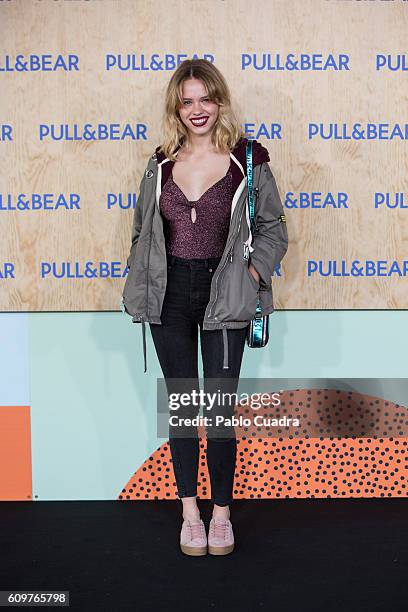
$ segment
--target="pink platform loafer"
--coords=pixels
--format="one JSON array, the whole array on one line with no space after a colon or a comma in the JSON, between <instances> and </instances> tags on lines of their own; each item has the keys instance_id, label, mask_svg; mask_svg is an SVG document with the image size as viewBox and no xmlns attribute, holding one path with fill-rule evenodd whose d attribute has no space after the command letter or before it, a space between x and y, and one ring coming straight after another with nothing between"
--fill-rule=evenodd
<instances>
[{"instance_id":1,"label":"pink platform loafer","mask_svg":"<svg viewBox=\"0 0 408 612\"><path fill-rule=\"evenodd\" d=\"M207 554L207 537L203 521L191 521L186 518L183 522L180 535L180 547L183 553L193 556L199 556Z\"/></svg>"},{"instance_id":2,"label":"pink platform loafer","mask_svg":"<svg viewBox=\"0 0 408 612\"><path fill-rule=\"evenodd\" d=\"M212 518L209 525L208 544L208 552L213 555L225 555L231 553L234 548L234 537L232 525L229 519L218 519Z\"/></svg>"}]
</instances>

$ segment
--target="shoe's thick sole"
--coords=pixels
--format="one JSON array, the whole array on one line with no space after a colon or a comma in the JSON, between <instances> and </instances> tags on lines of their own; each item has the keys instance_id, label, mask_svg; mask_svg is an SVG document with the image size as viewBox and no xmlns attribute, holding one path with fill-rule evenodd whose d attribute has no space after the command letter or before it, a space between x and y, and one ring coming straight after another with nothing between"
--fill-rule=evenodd
<instances>
[{"instance_id":1,"label":"shoe's thick sole","mask_svg":"<svg viewBox=\"0 0 408 612\"><path fill-rule=\"evenodd\" d=\"M207 554L207 547L193 547L181 544L180 545L181 550L184 554L192 556L202 556Z\"/></svg>"},{"instance_id":2,"label":"shoe's thick sole","mask_svg":"<svg viewBox=\"0 0 408 612\"><path fill-rule=\"evenodd\" d=\"M225 555L231 553L234 549L234 544L232 544L232 545L224 547L220 547L208 546L208 553L214 555Z\"/></svg>"}]
</instances>

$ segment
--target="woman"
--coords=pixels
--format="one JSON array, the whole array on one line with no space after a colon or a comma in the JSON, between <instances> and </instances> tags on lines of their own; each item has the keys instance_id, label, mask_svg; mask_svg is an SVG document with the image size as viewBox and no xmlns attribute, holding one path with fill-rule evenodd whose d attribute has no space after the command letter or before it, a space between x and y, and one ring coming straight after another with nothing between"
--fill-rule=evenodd
<instances>
[{"instance_id":1,"label":"woman","mask_svg":"<svg viewBox=\"0 0 408 612\"><path fill-rule=\"evenodd\" d=\"M252 235L246 203L246 139L232 110L229 89L220 71L207 60L184 60L173 74L167 87L163 128L163 142L151 157L141 182L138 203L134 214L131 249L127 262L129 269L123 293L123 309L137 322L142 323L145 372L147 371L145 327L148 323L169 394L199 391L197 354L199 334L203 362L204 394L236 393L248 326L255 314L258 297L264 314L273 313L271 276L287 250L287 231L280 197L270 168L268 150L253 140L253 176L256 222L256 230ZM182 502L183 520L180 537L181 551L191 555L230 553L234 547L234 536L230 516L236 455L235 429L222 422L234 413L234 402L220 401L205 407L205 415L213 419L207 430L207 460L214 508L207 538L196 500L199 451L198 429L182 420L198 414L199 407L193 401L177 410L178 423L169 426L169 441L178 495ZM218 415L221 425L213 426Z\"/></svg>"}]
</instances>

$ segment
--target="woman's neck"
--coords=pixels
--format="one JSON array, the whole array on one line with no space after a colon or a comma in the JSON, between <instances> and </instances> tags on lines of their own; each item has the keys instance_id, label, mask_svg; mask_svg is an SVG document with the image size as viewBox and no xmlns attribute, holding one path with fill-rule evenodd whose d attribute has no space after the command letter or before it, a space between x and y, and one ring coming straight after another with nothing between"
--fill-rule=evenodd
<instances>
[{"instance_id":1,"label":"woman's neck","mask_svg":"<svg viewBox=\"0 0 408 612\"><path fill-rule=\"evenodd\" d=\"M181 146L181 148L189 154L195 156L200 156L207 153L211 152L215 152L216 149L211 140L211 133L202 136L190 135L188 139L185 139Z\"/></svg>"}]
</instances>

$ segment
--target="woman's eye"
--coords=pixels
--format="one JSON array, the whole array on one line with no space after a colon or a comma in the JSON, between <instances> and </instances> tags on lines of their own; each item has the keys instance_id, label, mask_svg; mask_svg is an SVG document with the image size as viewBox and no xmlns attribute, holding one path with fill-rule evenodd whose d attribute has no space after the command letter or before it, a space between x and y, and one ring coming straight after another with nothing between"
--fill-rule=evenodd
<instances>
[{"instance_id":1,"label":"woman's eye","mask_svg":"<svg viewBox=\"0 0 408 612\"><path fill-rule=\"evenodd\" d=\"M182 104L187 105L191 103L191 101L186 100L182 102L184 103ZM210 99L209 98L205 98L201 101L206 102L210 102Z\"/></svg>"}]
</instances>

